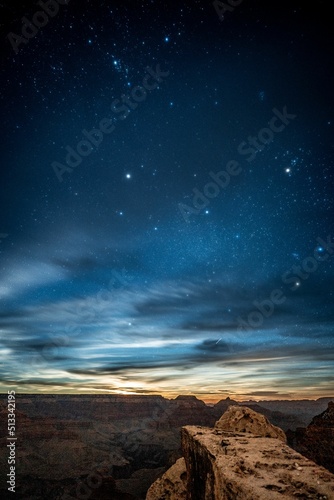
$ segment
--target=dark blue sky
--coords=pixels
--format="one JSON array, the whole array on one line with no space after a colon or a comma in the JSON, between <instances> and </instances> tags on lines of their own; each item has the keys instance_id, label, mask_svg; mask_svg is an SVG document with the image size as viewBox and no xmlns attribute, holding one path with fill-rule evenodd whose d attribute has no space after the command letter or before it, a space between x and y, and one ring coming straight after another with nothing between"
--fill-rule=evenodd
<instances>
[{"instance_id":1,"label":"dark blue sky","mask_svg":"<svg viewBox=\"0 0 334 500\"><path fill-rule=\"evenodd\" d=\"M66 5L2 2L1 137L3 143L0 226L0 339L2 391L13 386L19 391L161 393L167 396L190 392L206 399L218 399L223 395L277 397L315 397L333 395L334 326L333 303L333 113L332 28L328 4L321 1L314 6L301 1L241 2L220 19L212 2L189 1L167 6L156 1L130 2L69 0Z\"/></svg>"}]
</instances>

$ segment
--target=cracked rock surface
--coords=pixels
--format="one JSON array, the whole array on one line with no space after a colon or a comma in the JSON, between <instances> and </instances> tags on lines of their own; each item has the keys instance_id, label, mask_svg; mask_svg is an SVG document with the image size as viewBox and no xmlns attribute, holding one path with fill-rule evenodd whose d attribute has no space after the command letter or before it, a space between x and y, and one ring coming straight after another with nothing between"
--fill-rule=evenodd
<instances>
[{"instance_id":1,"label":"cracked rock surface","mask_svg":"<svg viewBox=\"0 0 334 500\"><path fill-rule=\"evenodd\" d=\"M260 415L245 407L230 407L213 429L195 426L182 427L182 446L184 461L180 460L155 483L150 488L147 500L174 500L178 499L195 500L252 500L305 499L330 500L334 499L334 475L322 467L309 460L286 445L284 432L272 425Z\"/></svg>"}]
</instances>

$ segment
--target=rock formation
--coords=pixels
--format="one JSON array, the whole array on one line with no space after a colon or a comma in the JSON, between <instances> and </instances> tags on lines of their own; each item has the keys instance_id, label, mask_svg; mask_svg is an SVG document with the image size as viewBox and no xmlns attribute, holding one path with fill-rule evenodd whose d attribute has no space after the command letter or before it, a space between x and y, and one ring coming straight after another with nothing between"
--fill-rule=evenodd
<instances>
[{"instance_id":1,"label":"rock formation","mask_svg":"<svg viewBox=\"0 0 334 500\"><path fill-rule=\"evenodd\" d=\"M62 498L64 493L78 498L77 489L79 484L92 485L90 477L98 470L102 471L102 485L92 488L92 495L103 497L114 483L118 497L143 500L150 485L181 457L181 447L180 430L182 426L191 425L213 427L215 423L229 407L237 405L243 409L245 405L228 398L211 407L193 396L181 396L170 400L159 396L129 395L111 395L16 394L16 422L18 442L17 453L17 498ZM252 403L252 409L264 414L272 423L286 429L309 425L313 417L326 409L326 400L310 401L306 400L294 402L262 402L271 406L270 410ZM314 428L305 435L305 429L300 430L306 441L310 435L313 451L307 451L307 443L303 441L303 449L298 451L330 468L332 446L326 443L332 434L330 428L323 423L326 419L320 416L313 421ZM0 394L0 470L8 470L6 441L7 431L7 394ZM0 473L0 497L5 499L7 492L6 475ZM180 489L185 477L180 469ZM244 428L244 421L239 421L240 429ZM305 414L305 418L300 421L299 416ZM171 481L167 473L166 482Z\"/></svg>"},{"instance_id":2,"label":"rock formation","mask_svg":"<svg viewBox=\"0 0 334 500\"><path fill-rule=\"evenodd\" d=\"M280 428L285 431L289 429L296 429L297 427L304 426L305 420L300 417L298 413L295 414L283 413L280 411L270 410L258 404L248 404L244 406L246 406L258 413L260 413L266 417L272 424Z\"/></svg>"},{"instance_id":3,"label":"rock formation","mask_svg":"<svg viewBox=\"0 0 334 500\"><path fill-rule=\"evenodd\" d=\"M227 410L229 406L233 405L234 406L238 405L238 403L232 399L228 397L225 399L221 400L214 405L213 407L213 411L214 415L218 418Z\"/></svg>"},{"instance_id":4,"label":"rock formation","mask_svg":"<svg viewBox=\"0 0 334 500\"><path fill-rule=\"evenodd\" d=\"M294 432L288 433L289 443L298 451L307 457L326 468L334 474L334 402L329 402L327 410L326 410L316 417L315 416L307 428L299 428Z\"/></svg>"},{"instance_id":5,"label":"rock formation","mask_svg":"<svg viewBox=\"0 0 334 500\"><path fill-rule=\"evenodd\" d=\"M315 416L309 426L310 427L315 427L328 428L333 429L334 427L334 401L330 401L328 405L327 409L319 415Z\"/></svg>"},{"instance_id":6,"label":"rock formation","mask_svg":"<svg viewBox=\"0 0 334 500\"><path fill-rule=\"evenodd\" d=\"M244 403L242 402L239 403L233 400L228 397L228 398L221 400L213 406L212 411L216 418L219 418L231 405L246 406L263 415L272 423L285 431L289 429L295 430L297 427L301 427L306 425L310 422L311 418L305 417L307 418L301 417L301 407L296 405L295 413L289 413L270 409L265 406L268 402L261 402L260 404L253 402ZM315 409L315 405L314 404L311 411L313 411L312 416L318 413ZM305 402L306 408L309 406L307 402ZM319 403L319 408L321 408L321 403Z\"/></svg>"},{"instance_id":7,"label":"rock formation","mask_svg":"<svg viewBox=\"0 0 334 500\"><path fill-rule=\"evenodd\" d=\"M165 413L170 423L171 427L180 427L186 425L196 425L213 426L216 419L210 410L210 408L202 401L193 396L182 395L170 401L168 410ZM199 425L198 422L202 422Z\"/></svg>"},{"instance_id":8,"label":"rock formation","mask_svg":"<svg viewBox=\"0 0 334 500\"><path fill-rule=\"evenodd\" d=\"M284 432L272 425L261 415L246 407L232 406L216 424L214 429L192 426L182 427L182 447L184 462L180 460L155 483L150 488L147 495L147 500L178 500L184 498L188 500L256 500L294 499L299 498L306 499L329 500L334 498L334 476L330 473L293 450L286 445ZM185 472L187 476L187 482L185 487Z\"/></svg>"},{"instance_id":9,"label":"rock formation","mask_svg":"<svg viewBox=\"0 0 334 500\"><path fill-rule=\"evenodd\" d=\"M297 419L298 424L294 428L301 426L305 427L310 424L313 417L326 410L328 403L334 398L320 398L316 400L282 400L260 401L258 403L261 407L271 411L272 413L279 412L282 414L290 416L294 415ZM251 407L254 403L254 401L241 403L249 407ZM272 423L274 421L271 416L266 415ZM274 425L279 425L277 420ZM282 423L286 419L282 419ZM290 429L293 428L290 424Z\"/></svg>"},{"instance_id":10,"label":"rock formation","mask_svg":"<svg viewBox=\"0 0 334 500\"><path fill-rule=\"evenodd\" d=\"M146 500L160 500L164 499L169 500L186 500L187 496L187 472L184 458L179 458L176 462L169 470L150 487L147 493Z\"/></svg>"},{"instance_id":11,"label":"rock formation","mask_svg":"<svg viewBox=\"0 0 334 500\"><path fill-rule=\"evenodd\" d=\"M241 406L230 406L215 425L215 429L230 432L235 432L250 433L254 435L266 437L277 438L286 443L286 437L284 431L270 423L264 415L258 413L247 407Z\"/></svg>"}]
</instances>

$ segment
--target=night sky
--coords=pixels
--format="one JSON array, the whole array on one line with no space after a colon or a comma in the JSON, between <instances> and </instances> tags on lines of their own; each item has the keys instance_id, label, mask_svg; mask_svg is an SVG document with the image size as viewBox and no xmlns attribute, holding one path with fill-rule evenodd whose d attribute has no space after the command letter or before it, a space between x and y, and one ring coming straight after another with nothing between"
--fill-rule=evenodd
<instances>
[{"instance_id":1,"label":"night sky","mask_svg":"<svg viewBox=\"0 0 334 500\"><path fill-rule=\"evenodd\" d=\"M206 400L232 398L313 398L333 395L334 343L333 124L333 30L329 2L279 1L249 1L214 2L199 0L177 2L64 0L44 6L48 14L35 2L1 2L1 122L2 158L0 242L0 391L149 394L194 394Z\"/></svg>"}]
</instances>

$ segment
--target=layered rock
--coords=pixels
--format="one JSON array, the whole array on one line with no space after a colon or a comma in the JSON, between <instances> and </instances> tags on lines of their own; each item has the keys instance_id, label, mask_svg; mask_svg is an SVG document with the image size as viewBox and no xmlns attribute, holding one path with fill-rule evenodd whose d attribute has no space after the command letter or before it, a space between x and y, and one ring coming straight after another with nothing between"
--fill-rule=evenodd
<instances>
[{"instance_id":1,"label":"layered rock","mask_svg":"<svg viewBox=\"0 0 334 500\"><path fill-rule=\"evenodd\" d=\"M291 445L298 451L317 463L323 466L333 473L334 473L334 402L329 402L327 410L326 410L316 417L315 416L307 428L300 428L295 432L291 432L288 434Z\"/></svg>"},{"instance_id":2,"label":"layered rock","mask_svg":"<svg viewBox=\"0 0 334 500\"><path fill-rule=\"evenodd\" d=\"M97 469L109 471L102 475L103 483L98 490L93 488L92 494L103 496L114 480L119 497L121 491L139 500L144 498L149 485L181 456L180 427L184 425L203 425L212 427L217 419L232 405L238 404L229 397L212 407L193 396L183 396L170 400L157 396L93 395L36 395L18 394L16 400L16 430L18 439L17 456L17 484L23 498L56 498L64 489L75 497L77 484L90 482L89 476ZM7 394L1 394L0 399L0 470L7 470ZM330 429L314 419L317 424L313 430L313 448L319 442L322 447L320 462L329 467L331 447L323 441L329 439ZM288 416L278 412L253 405L253 409L265 414L275 424ZM312 417L321 411L315 411L323 401L317 402L301 401L293 403L300 414L304 408L314 412ZM5 474L0 477L0 497L5 498L6 491ZM326 429L327 434L319 433L319 427ZM307 455L316 460L316 455ZM305 429L300 433L305 434Z\"/></svg>"},{"instance_id":3,"label":"layered rock","mask_svg":"<svg viewBox=\"0 0 334 500\"><path fill-rule=\"evenodd\" d=\"M316 400L283 400L259 401L258 403L261 407L271 411L275 416L275 412L278 412L285 416L281 420L283 425L286 421L285 419L287 415L291 419L294 415L297 425L291 425L291 421L289 427L294 429L301 426L305 427L310 424L313 417L326 410L328 403L334 398L320 398ZM249 407L253 405L255 401L247 401L242 403ZM269 416L270 420L273 422L272 416ZM282 425L275 421L276 425Z\"/></svg>"},{"instance_id":4,"label":"layered rock","mask_svg":"<svg viewBox=\"0 0 334 500\"><path fill-rule=\"evenodd\" d=\"M182 429L182 449L185 461L180 461L149 489L147 500L173 500L184 498L190 500L258 500L293 499L297 498L329 500L334 497L334 476L324 469L293 450L286 445L284 432L268 422L266 418L245 407L235 407L231 406L213 429L196 426L187 426ZM187 491L181 487L187 472Z\"/></svg>"},{"instance_id":5,"label":"layered rock","mask_svg":"<svg viewBox=\"0 0 334 500\"><path fill-rule=\"evenodd\" d=\"M152 417L155 412L164 410L168 405L169 401L161 396L95 395L43 395L21 395L17 395L16 405L20 410L30 417L52 417L60 414L63 419L69 420L74 418L78 420L94 420L114 422L120 421L122 423L127 420L139 419L141 420Z\"/></svg>"},{"instance_id":6,"label":"layered rock","mask_svg":"<svg viewBox=\"0 0 334 500\"><path fill-rule=\"evenodd\" d=\"M180 427L186 425L201 425L210 426L214 425L215 417L208 406L202 401L193 396L182 395L184 396L179 396L175 399L170 401L169 406L165 413L171 427Z\"/></svg>"},{"instance_id":7,"label":"layered rock","mask_svg":"<svg viewBox=\"0 0 334 500\"><path fill-rule=\"evenodd\" d=\"M244 405L263 415L273 424L285 431L289 429L296 429L296 428L304 425L304 420L300 418L298 414L283 413L280 411L270 410L258 404L248 404Z\"/></svg>"},{"instance_id":8,"label":"layered rock","mask_svg":"<svg viewBox=\"0 0 334 500\"><path fill-rule=\"evenodd\" d=\"M19 394L16 401L16 429L19 445L17 449L17 487L21 498L55 498L63 492L72 496L77 497L77 488L83 483L83 488L90 484L90 474L94 474L97 469L106 468L107 472L102 474L103 484L96 489L92 488L92 495L99 495L104 499L105 492L115 482L118 498L123 493L139 500L145 498L147 490L154 480L176 461L181 455L180 427L186 424L213 425L215 419L207 405L195 397L183 396L170 401L160 396L135 396L113 395L94 396L80 395L25 395ZM0 470L8 470L6 446L7 424L6 394L0 398ZM0 480L0 498L6 494L6 475L1 475Z\"/></svg>"}]
</instances>

